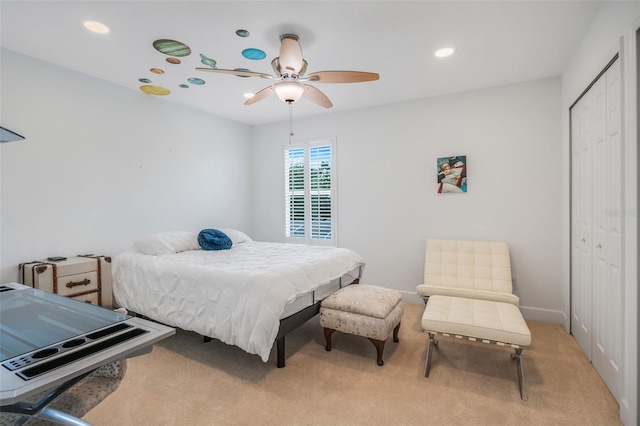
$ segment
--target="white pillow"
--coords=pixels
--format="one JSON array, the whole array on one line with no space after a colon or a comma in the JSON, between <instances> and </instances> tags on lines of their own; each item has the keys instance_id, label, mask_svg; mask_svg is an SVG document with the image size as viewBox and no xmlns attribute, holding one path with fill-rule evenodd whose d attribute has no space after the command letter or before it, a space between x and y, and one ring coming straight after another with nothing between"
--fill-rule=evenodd
<instances>
[{"instance_id":1,"label":"white pillow","mask_svg":"<svg viewBox=\"0 0 640 426\"><path fill-rule=\"evenodd\" d=\"M200 249L196 234L188 231L170 231L168 232L153 234L145 237L135 242L134 247L138 250L148 255L171 254L189 250L196 250Z\"/></svg>"},{"instance_id":2,"label":"white pillow","mask_svg":"<svg viewBox=\"0 0 640 426\"><path fill-rule=\"evenodd\" d=\"M242 232L238 230L229 228L217 228L224 233L232 240L232 244L234 245L246 242L252 241L252 239L248 236Z\"/></svg>"}]
</instances>

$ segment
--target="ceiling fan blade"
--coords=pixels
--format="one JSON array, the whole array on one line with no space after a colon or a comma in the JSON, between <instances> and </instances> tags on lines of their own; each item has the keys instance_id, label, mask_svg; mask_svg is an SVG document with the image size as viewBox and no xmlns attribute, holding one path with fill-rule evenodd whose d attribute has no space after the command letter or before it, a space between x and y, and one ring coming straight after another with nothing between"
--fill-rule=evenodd
<instances>
[{"instance_id":1,"label":"ceiling fan blade","mask_svg":"<svg viewBox=\"0 0 640 426\"><path fill-rule=\"evenodd\" d=\"M319 83L350 83L374 81L379 79L379 74L370 72L350 71L321 71L319 72L315 72L310 74L301 80L308 81L313 81Z\"/></svg>"},{"instance_id":2,"label":"ceiling fan blade","mask_svg":"<svg viewBox=\"0 0 640 426\"><path fill-rule=\"evenodd\" d=\"M302 66L298 73L299 76L303 76L305 73L307 69L308 64L306 60L303 59L302 64Z\"/></svg>"},{"instance_id":3,"label":"ceiling fan blade","mask_svg":"<svg viewBox=\"0 0 640 426\"><path fill-rule=\"evenodd\" d=\"M213 68L201 67L197 67L196 70L201 71L211 72L218 73L231 74L242 77L259 77L269 79L273 79L274 77L272 75L263 73L248 71L240 71L225 69Z\"/></svg>"},{"instance_id":4,"label":"ceiling fan blade","mask_svg":"<svg viewBox=\"0 0 640 426\"><path fill-rule=\"evenodd\" d=\"M296 35L288 34L281 35L281 48L279 58L279 68L280 74L294 74L298 75L303 66L303 59L301 46Z\"/></svg>"},{"instance_id":5,"label":"ceiling fan blade","mask_svg":"<svg viewBox=\"0 0 640 426\"><path fill-rule=\"evenodd\" d=\"M273 59L271 63L272 68L277 76L281 75L280 71L280 67L279 58L277 57Z\"/></svg>"},{"instance_id":6,"label":"ceiling fan blade","mask_svg":"<svg viewBox=\"0 0 640 426\"><path fill-rule=\"evenodd\" d=\"M272 86L268 86L254 94L254 96L248 99L244 104L245 105L250 105L255 103L265 98L275 92Z\"/></svg>"},{"instance_id":7,"label":"ceiling fan blade","mask_svg":"<svg viewBox=\"0 0 640 426\"><path fill-rule=\"evenodd\" d=\"M334 105L332 103L326 95L318 89L312 86L305 84L303 84L304 89L303 96L304 97L321 106L326 108L330 108Z\"/></svg>"}]
</instances>

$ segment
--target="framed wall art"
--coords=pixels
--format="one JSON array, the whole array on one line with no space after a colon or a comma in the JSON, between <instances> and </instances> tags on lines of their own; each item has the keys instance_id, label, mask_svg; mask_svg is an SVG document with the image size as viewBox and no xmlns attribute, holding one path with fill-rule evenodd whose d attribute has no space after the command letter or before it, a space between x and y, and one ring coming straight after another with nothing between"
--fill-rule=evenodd
<instances>
[{"instance_id":1,"label":"framed wall art","mask_svg":"<svg viewBox=\"0 0 640 426\"><path fill-rule=\"evenodd\" d=\"M467 193L467 155L460 155L458 156L453 156L437 158L437 193Z\"/></svg>"}]
</instances>

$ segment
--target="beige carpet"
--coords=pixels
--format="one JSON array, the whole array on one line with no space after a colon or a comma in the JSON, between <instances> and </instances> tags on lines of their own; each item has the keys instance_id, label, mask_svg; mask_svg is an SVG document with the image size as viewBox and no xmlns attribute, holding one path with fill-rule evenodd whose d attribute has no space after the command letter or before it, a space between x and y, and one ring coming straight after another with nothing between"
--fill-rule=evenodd
<instances>
[{"instance_id":1,"label":"beige carpet","mask_svg":"<svg viewBox=\"0 0 640 426\"><path fill-rule=\"evenodd\" d=\"M97 426L119 425L513 425L621 425L617 404L574 340L560 325L531 321L532 345L523 352L524 375L529 401L522 401L519 396L515 363L510 357L512 349L442 337L434 355L430 378L423 377L427 335L421 332L420 321L423 305L408 303L399 334L400 342L387 341L384 355L385 365L379 368L375 361L375 348L366 338L334 333L332 352L325 351L323 333L316 317L287 336L287 366L283 370L275 367L275 349L268 363L237 348L215 341L204 343L197 334L181 331L156 345L151 354L131 359L128 372L120 388L85 416L85 420Z\"/></svg>"}]
</instances>

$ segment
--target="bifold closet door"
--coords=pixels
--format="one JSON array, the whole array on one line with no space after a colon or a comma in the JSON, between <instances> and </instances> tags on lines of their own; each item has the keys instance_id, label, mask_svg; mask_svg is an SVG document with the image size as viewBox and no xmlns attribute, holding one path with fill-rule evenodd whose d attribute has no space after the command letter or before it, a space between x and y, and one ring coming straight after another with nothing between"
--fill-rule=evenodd
<instances>
[{"instance_id":1,"label":"bifold closet door","mask_svg":"<svg viewBox=\"0 0 640 426\"><path fill-rule=\"evenodd\" d=\"M620 394L620 364L622 349L622 258L623 236L622 223L624 208L622 196L623 158L621 134L621 96L619 60L616 60L572 109L572 162L572 320L571 331L617 400Z\"/></svg>"},{"instance_id":2,"label":"bifold closet door","mask_svg":"<svg viewBox=\"0 0 640 426\"><path fill-rule=\"evenodd\" d=\"M592 145L590 137L595 115L595 89L598 83L580 99L571 111L572 149L572 207L571 228L572 236L571 273L571 332L589 359L591 359L592 283L592 243L591 239L592 229Z\"/></svg>"}]
</instances>

